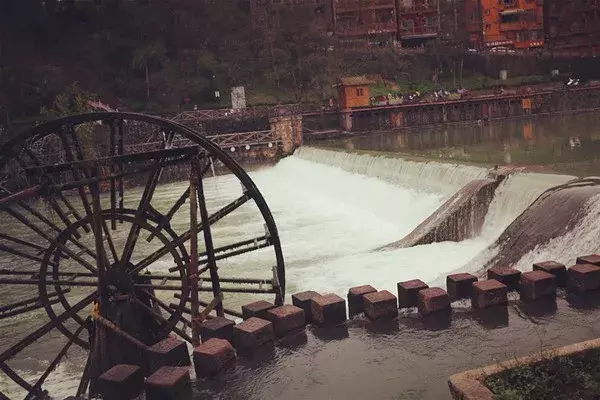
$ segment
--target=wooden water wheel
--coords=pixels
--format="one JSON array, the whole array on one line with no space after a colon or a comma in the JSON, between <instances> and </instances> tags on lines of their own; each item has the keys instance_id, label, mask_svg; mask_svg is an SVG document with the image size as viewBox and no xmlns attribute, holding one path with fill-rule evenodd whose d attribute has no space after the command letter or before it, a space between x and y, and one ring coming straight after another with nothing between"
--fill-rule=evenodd
<instances>
[{"instance_id":1,"label":"wooden water wheel","mask_svg":"<svg viewBox=\"0 0 600 400\"><path fill-rule=\"evenodd\" d=\"M90 344L97 321L146 346L173 334L194 344L198 343L197 320L203 308L212 302L216 315L240 317L240 304L262 299L282 303L285 287L284 263L277 229L268 206L253 181L237 163L210 140L182 125L157 117L130 113L107 112L71 116L46 123L23 133L0 148L0 285L0 399L23 395L28 398L45 398L46 383L53 379L62 381L60 364L71 361L67 376L81 375L71 394L81 394L87 390L94 350ZM218 191L222 176L226 177L227 191ZM243 222L245 229L236 228Z\"/></svg>"}]
</instances>

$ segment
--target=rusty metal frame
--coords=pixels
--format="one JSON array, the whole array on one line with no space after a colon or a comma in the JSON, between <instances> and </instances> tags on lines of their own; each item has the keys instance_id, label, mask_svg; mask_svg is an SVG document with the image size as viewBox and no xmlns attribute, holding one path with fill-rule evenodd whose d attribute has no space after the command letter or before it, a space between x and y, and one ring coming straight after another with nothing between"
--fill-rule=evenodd
<instances>
[{"instance_id":1,"label":"rusty metal frame","mask_svg":"<svg viewBox=\"0 0 600 400\"><path fill-rule=\"evenodd\" d=\"M160 254L172 252L177 265L173 270L180 276L155 274L141 275L146 281L133 283L134 288L144 293L170 315L166 319L153 313L162 328L161 337L173 331L192 343L198 344L198 333L193 320L203 317L197 308L204 305L206 315L214 307L218 315L230 314L238 316L238 312L223 308L222 292L275 294L276 303L281 304L285 294L285 272L280 240L272 214L257 187L243 169L221 148L235 145L261 145L280 142L272 131L263 131L221 135L215 142L181 124L157 117L134 113L100 112L61 118L30 129L0 147L0 169L12 160L19 160L27 176L15 187L0 190L0 209L12 215L48 242L42 246L5 234L0 238L26 247L18 251L2 243L0 250L41 263L40 271L0 270L0 284L38 286L39 296L0 307L0 319L44 308L50 321L18 342L0 355L0 369L31 394L39 393L44 380L74 343L85 349L91 346L79 337L87 322L76 313L98 301L100 318L104 315L103 307L107 300L105 271L111 265L110 256L120 263L127 261L141 229L151 232L148 242L156 237L164 245L162 250L129 269L128 274L136 276ZM54 329L60 331L68 341L35 385L30 385L8 366L7 362L32 343ZM266 235L215 249L212 243L211 225L253 199L267 228ZM215 261L273 245L278 281L244 278L219 278ZM207 211L203 188L203 175L216 160L235 175L245 189L243 195L210 216ZM150 203L163 167L191 161L192 171L190 186L166 215L159 214ZM86 160L75 130L78 125L95 122L107 124L110 130L108 157ZM149 124L167 132L161 151L144 151L137 146L132 154L127 155L125 142L126 126L136 122ZM150 167L139 167L134 173L148 172L149 178L137 209L125 209L124 204L124 177L133 173L126 170L126 164L140 160L155 163ZM185 201L187 196L196 206L190 216L190 231L178 236L170 227L168 221ZM50 135L61 138L64 154L38 156L30 150L30 146ZM66 228L57 225L27 205L27 200L36 197L48 198ZM110 232L126 221L132 225L120 261L113 245ZM65 296L72 287L87 287L97 289L80 301L70 304ZM72 273L59 270L58 265L63 258L70 258L88 271ZM174 292L179 304L166 305L152 294L153 289ZM64 190L76 190L85 208L82 216L63 194ZM81 229L94 233L95 246L88 248L77 240ZM100 186L105 183L110 187L110 207L103 209L100 202ZM91 265L66 246L67 241L85 253L97 261ZM89 358L78 392L86 389L93 360ZM211 288L197 286L202 272L210 272ZM215 300L209 304L198 299L200 291L212 291ZM202 231L207 250L199 254L195 238ZM73 182L60 184L51 174L71 174ZM31 215L54 234L48 235L29 220ZM192 338L175 326L179 323L192 327ZM78 323L74 333L63 324L70 319ZM195 245L188 256L184 243L191 238ZM182 314L187 311L187 304L191 305L192 320L187 320ZM14 210L18 205L30 214L24 215ZM58 312L52 307L61 303L65 312ZM257 288L235 286L240 284L258 285ZM64 202L65 213L58 201ZM207 265L199 271L198 265ZM178 284L166 284L175 280Z\"/></svg>"}]
</instances>

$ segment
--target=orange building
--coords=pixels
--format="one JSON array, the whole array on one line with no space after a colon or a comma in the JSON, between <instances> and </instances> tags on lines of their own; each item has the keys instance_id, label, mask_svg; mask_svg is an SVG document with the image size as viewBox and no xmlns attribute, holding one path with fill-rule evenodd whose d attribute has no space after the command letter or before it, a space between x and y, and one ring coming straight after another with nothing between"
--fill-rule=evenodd
<instances>
[{"instance_id":1,"label":"orange building","mask_svg":"<svg viewBox=\"0 0 600 400\"><path fill-rule=\"evenodd\" d=\"M543 9L542 0L467 0L465 8L467 29L469 33L469 41L474 48L504 48L512 50L520 50L543 47L544 43L543 34Z\"/></svg>"},{"instance_id":2,"label":"orange building","mask_svg":"<svg viewBox=\"0 0 600 400\"><path fill-rule=\"evenodd\" d=\"M368 107L370 104L370 90L369 85L374 83L364 76L356 76L354 77L348 77L340 78L337 83L339 107L342 110L358 107Z\"/></svg>"}]
</instances>

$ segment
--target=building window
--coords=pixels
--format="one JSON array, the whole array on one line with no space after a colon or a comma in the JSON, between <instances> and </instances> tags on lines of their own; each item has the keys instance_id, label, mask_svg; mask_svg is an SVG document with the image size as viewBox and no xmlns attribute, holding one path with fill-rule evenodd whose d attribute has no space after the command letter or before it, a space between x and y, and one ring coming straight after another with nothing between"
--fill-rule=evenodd
<instances>
[{"instance_id":1,"label":"building window","mask_svg":"<svg viewBox=\"0 0 600 400\"><path fill-rule=\"evenodd\" d=\"M411 19L404 19L400 21L401 23L401 28L404 30L410 30L412 31L414 27L414 21Z\"/></svg>"},{"instance_id":2,"label":"building window","mask_svg":"<svg viewBox=\"0 0 600 400\"><path fill-rule=\"evenodd\" d=\"M363 92L363 88L357 88L356 91L356 96L358 97L362 97L364 93Z\"/></svg>"}]
</instances>

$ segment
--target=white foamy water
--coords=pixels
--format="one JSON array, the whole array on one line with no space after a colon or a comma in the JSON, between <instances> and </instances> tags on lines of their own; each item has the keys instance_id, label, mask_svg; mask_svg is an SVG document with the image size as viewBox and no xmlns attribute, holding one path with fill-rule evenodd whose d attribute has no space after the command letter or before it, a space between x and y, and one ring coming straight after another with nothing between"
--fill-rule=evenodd
<instances>
[{"instance_id":1,"label":"white foamy water","mask_svg":"<svg viewBox=\"0 0 600 400\"><path fill-rule=\"evenodd\" d=\"M489 236L497 238L504 230L509 225L537 199L542 193L551 188L565 183L577 177L567 175L532 173L518 173L509 176L501 183L495 192L494 198L489 208L482 231L483 235Z\"/></svg>"},{"instance_id":2,"label":"white foamy water","mask_svg":"<svg viewBox=\"0 0 600 400\"><path fill-rule=\"evenodd\" d=\"M308 148L299 150L296 155L281 160L276 166L252 172L251 176L264 196L272 212L280 234L286 264L287 294L308 290L345 295L350 287L367 284L396 293L396 282L418 278L432 284L445 285L445 275L453 271L465 271L489 258L491 253L486 250L509 224L544 191L573 178L565 176L536 174L516 174L501 184L490 207L481 236L460 242L444 242L382 252L373 249L401 239L438 208L450 196L471 180L486 177L486 169L437 163L420 163L393 158L375 157ZM519 268L529 268L533 260L550 259L566 262L581 254L597 248L598 226L592 222L600 215L600 198L595 198L589 205L590 211L580 228L526 255L519 264ZM219 246L263 235L263 221L256 211L254 204L248 203L213 226L214 243ZM269 278L273 252L271 247L218 262L220 277L254 277ZM230 175L205 179L205 190L210 214L241 195L242 190L237 179ZM46 386L52 394L70 394L78 382L81 365L63 363L56 374L52 374ZM158 209L169 208L187 186L183 183L160 186L153 201ZM11 333L21 338L29 328L28 324L12 320ZM182 217L173 221L175 230L186 229L190 212L183 208ZM0 391L12 394L18 392L7 390L8 382L0 377ZM167 270L173 264L166 260L151 269ZM39 374L25 372L33 381Z\"/></svg>"},{"instance_id":3,"label":"white foamy water","mask_svg":"<svg viewBox=\"0 0 600 400\"><path fill-rule=\"evenodd\" d=\"M347 172L356 173L380 179L393 184L405 187L415 188L422 192L442 193L449 196L453 194L459 188L473 180L485 178L488 171L484 168L455 164L447 164L435 162L418 162L399 159L391 156L360 154L347 152L306 147L296 150L295 157L339 168Z\"/></svg>"}]
</instances>

